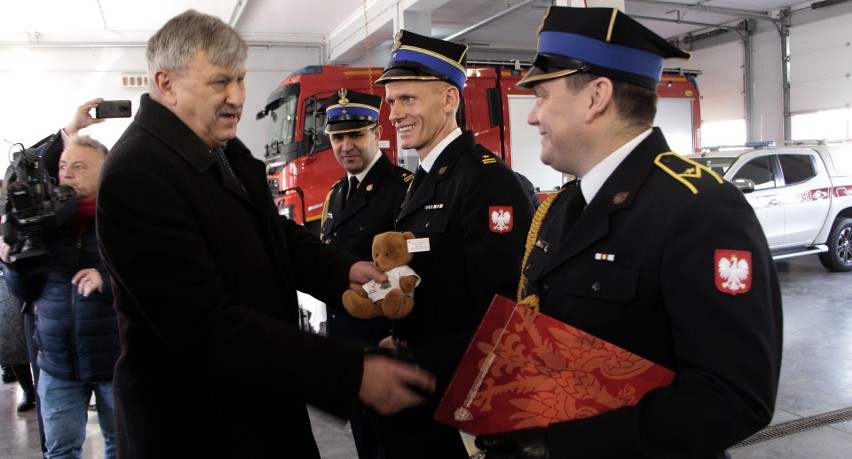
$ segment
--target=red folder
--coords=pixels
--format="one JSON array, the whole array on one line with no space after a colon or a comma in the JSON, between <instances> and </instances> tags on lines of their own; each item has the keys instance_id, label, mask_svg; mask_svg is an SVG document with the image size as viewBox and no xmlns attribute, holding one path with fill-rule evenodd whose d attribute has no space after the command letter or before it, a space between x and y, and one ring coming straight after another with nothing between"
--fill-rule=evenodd
<instances>
[{"instance_id":1,"label":"red folder","mask_svg":"<svg viewBox=\"0 0 852 459\"><path fill-rule=\"evenodd\" d=\"M504 297L495 296L436 411L435 419L475 435L509 431L531 427L543 427L555 422L589 417L624 406L634 406L649 390L670 384L676 374L670 370L569 325L520 305Z\"/></svg>"}]
</instances>

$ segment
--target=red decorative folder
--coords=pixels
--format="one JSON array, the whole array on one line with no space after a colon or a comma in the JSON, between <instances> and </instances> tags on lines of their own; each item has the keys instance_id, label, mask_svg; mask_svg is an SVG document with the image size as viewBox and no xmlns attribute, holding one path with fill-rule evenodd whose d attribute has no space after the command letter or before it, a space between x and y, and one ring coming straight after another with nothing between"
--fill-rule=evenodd
<instances>
[{"instance_id":1,"label":"red decorative folder","mask_svg":"<svg viewBox=\"0 0 852 459\"><path fill-rule=\"evenodd\" d=\"M532 427L543 427L555 422L589 417L624 406L634 406L649 390L670 384L676 374L670 370L594 336L500 296L495 296L435 413L435 419L475 435L509 431Z\"/></svg>"}]
</instances>

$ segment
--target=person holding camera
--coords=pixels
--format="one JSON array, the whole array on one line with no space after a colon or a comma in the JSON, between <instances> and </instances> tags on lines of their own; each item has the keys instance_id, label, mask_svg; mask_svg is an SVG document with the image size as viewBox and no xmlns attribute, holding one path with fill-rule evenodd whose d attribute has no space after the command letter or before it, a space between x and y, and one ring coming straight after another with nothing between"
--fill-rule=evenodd
<instances>
[{"instance_id":1,"label":"person holding camera","mask_svg":"<svg viewBox=\"0 0 852 459\"><path fill-rule=\"evenodd\" d=\"M49 176L59 181L58 170L59 159L64 149L64 145L68 142L70 138L77 135L79 131L92 125L104 122L107 119L93 117L90 112L105 100L103 98L95 98L80 105L76 110L74 116L67 126L63 127L59 131L44 138L35 144L32 148L36 150L42 157Z\"/></svg>"},{"instance_id":2,"label":"person holding camera","mask_svg":"<svg viewBox=\"0 0 852 459\"><path fill-rule=\"evenodd\" d=\"M113 368L120 352L116 314L112 306L113 298L108 275L100 258L94 223L98 178L108 150L104 145L88 136L74 136L65 141L57 170L60 185L70 186L76 193L79 208L64 224L54 229L43 229L45 247L50 255L45 264L26 276L16 268L16 259L25 251L16 245L14 249L0 239L0 260L7 265L5 280L13 295L34 305L36 320L34 339L38 352L37 362L41 372L37 387L46 440L46 457L81 457L83 443L85 439L87 412L92 393L96 396L98 418L105 445L104 458L116 458L115 452L112 380Z\"/></svg>"}]
</instances>

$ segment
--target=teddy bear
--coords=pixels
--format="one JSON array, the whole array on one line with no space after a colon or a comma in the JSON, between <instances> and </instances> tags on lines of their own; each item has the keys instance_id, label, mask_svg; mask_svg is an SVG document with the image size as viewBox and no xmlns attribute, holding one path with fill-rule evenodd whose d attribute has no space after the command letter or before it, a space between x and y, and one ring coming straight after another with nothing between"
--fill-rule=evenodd
<instances>
[{"instance_id":1,"label":"teddy bear","mask_svg":"<svg viewBox=\"0 0 852 459\"><path fill-rule=\"evenodd\" d=\"M393 319L399 319L405 317L413 310L414 304L413 293L415 288L420 282L420 277L407 265L413 258L413 254L408 251L408 240L416 238L412 232L398 232L392 231L379 234L374 237L372 248L373 261L378 270L388 275L388 281L382 283L371 281L356 289L349 289L343 293L342 300L343 306L353 317L367 319L383 316Z\"/></svg>"}]
</instances>

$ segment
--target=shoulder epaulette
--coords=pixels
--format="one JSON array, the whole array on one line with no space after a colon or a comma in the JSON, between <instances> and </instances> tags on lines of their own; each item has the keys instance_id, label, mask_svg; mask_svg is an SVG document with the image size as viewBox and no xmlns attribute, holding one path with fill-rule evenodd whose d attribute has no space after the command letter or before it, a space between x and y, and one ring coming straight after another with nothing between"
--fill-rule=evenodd
<instances>
[{"instance_id":1,"label":"shoulder epaulette","mask_svg":"<svg viewBox=\"0 0 852 459\"><path fill-rule=\"evenodd\" d=\"M414 174L403 167L394 165L386 174L397 180L407 183L413 181Z\"/></svg>"},{"instance_id":2,"label":"shoulder epaulette","mask_svg":"<svg viewBox=\"0 0 852 459\"><path fill-rule=\"evenodd\" d=\"M714 172L705 166L699 163L679 155L673 152L660 153L653 162L665 172L683 184L694 194L698 194L698 189L695 185L704 177L711 177L719 183L723 183L723 179Z\"/></svg>"},{"instance_id":3,"label":"shoulder epaulette","mask_svg":"<svg viewBox=\"0 0 852 459\"><path fill-rule=\"evenodd\" d=\"M486 165L498 164L499 160L492 152L480 144L476 144L475 148L470 150L477 162Z\"/></svg>"},{"instance_id":4,"label":"shoulder epaulette","mask_svg":"<svg viewBox=\"0 0 852 459\"><path fill-rule=\"evenodd\" d=\"M482 159L481 157L482 164L493 164L497 163L497 159L492 155L482 155Z\"/></svg>"}]
</instances>

